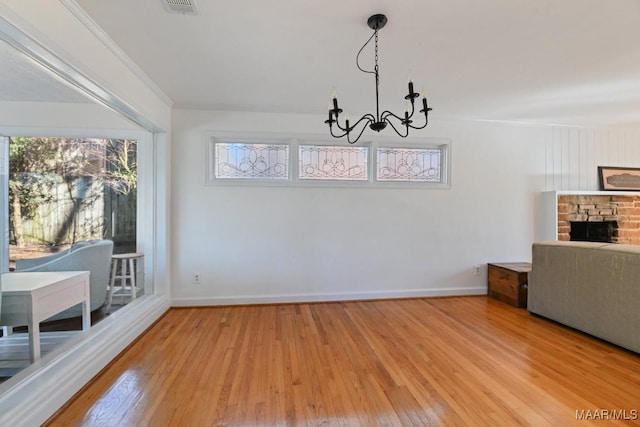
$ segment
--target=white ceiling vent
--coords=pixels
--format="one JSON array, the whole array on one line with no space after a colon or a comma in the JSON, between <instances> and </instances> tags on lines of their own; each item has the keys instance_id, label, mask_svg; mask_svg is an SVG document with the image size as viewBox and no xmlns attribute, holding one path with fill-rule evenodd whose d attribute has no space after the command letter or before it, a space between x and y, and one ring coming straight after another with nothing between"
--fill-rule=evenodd
<instances>
[{"instance_id":1,"label":"white ceiling vent","mask_svg":"<svg viewBox=\"0 0 640 427\"><path fill-rule=\"evenodd\" d=\"M165 8L168 12L172 13L176 13L194 15L198 15L197 7L194 0L161 0Z\"/></svg>"}]
</instances>

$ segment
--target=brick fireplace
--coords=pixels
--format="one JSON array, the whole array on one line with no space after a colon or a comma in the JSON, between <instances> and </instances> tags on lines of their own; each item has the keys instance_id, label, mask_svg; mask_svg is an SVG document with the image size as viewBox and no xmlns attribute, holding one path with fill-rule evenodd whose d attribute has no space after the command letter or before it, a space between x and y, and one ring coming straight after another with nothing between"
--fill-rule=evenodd
<instances>
[{"instance_id":1,"label":"brick fireplace","mask_svg":"<svg viewBox=\"0 0 640 427\"><path fill-rule=\"evenodd\" d=\"M592 232L594 236L608 231L610 236L609 242L640 245L640 196L622 195L558 195L558 240L572 240L572 224L574 228L573 234L577 228L583 229L591 223L601 223L600 230ZM573 240L589 240L587 239L574 239ZM598 239L592 239L598 241L606 241Z\"/></svg>"}]
</instances>

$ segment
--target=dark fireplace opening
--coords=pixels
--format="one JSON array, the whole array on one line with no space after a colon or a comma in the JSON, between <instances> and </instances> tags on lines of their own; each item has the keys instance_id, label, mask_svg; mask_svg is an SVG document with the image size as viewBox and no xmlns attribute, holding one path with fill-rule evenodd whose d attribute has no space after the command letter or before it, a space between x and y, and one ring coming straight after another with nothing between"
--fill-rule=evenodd
<instances>
[{"instance_id":1,"label":"dark fireplace opening","mask_svg":"<svg viewBox=\"0 0 640 427\"><path fill-rule=\"evenodd\" d=\"M611 243L613 242L614 233L617 228L617 221L602 221L598 222L578 221L570 221L570 241L585 241Z\"/></svg>"}]
</instances>

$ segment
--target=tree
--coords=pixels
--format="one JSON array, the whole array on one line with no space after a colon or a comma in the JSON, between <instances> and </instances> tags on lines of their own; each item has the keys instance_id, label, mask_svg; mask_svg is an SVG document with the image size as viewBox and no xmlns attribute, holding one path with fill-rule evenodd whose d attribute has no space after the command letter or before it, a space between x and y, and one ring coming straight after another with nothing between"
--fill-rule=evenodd
<instances>
[{"instance_id":1,"label":"tree","mask_svg":"<svg viewBox=\"0 0 640 427\"><path fill-rule=\"evenodd\" d=\"M137 188L137 141L129 140L123 140L109 139L105 141L105 160L107 164L103 174L105 182L108 185L118 193L127 195Z\"/></svg>"},{"instance_id":2,"label":"tree","mask_svg":"<svg viewBox=\"0 0 640 427\"><path fill-rule=\"evenodd\" d=\"M23 221L35 219L40 205L56 201L56 190L60 184L64 184L67 194L66 200L74 203L71 211L58 227L53 243L58 243L73 228L72 242L76 242L77 215L83 204L92 202L82 191L89 183L97 181L110 188L118 194L127 195L137 188L137 141L113 139L98 139L78 138L74 139L14 137L10 139L10 155L9 188L11 222L15 244L21 248L25 245Z\"/></svg>"},{"instance_id":3,"label":"tree","mask_svg":"<svg viewBox=\"0 0 640 427\"><path fill-rule=\"evenodd\" d=\"M56 183L56 176L50 173L50 159L55 156L58 147L51 138L35 138L15 137L10 139L9 193L10 203L9 209L13 228L13 233L16 245L20 247L24 246L23 220L33 218L39 205L48 201L52 200L52 189Z\"/></svg>"}]
</instances>

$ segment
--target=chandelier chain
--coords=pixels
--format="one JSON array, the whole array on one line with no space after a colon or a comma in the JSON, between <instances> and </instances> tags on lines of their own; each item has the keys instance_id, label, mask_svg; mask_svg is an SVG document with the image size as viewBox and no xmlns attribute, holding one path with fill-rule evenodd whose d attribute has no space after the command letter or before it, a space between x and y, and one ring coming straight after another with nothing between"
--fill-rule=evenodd
<instances>
[{"instance_id":1,"label":"chandelier chain","mask_svg":"<svg viewBox=\"0 0 640 427\"><path fill-rule=\"evenodd\" d=\"M356 64L359 70L365 73L374 74L375 74L375 69L372 71L366 70L361 67L359 63L360 54L361 54L364 49L370 42L374 37L375 36L377 41L377 31L374 31L374 32L360 49L357 55L356 56ZM376 53L377 51L377 42L376 44ZM377 59L377 54L376 57Z\"/></svg>"},{"instance_id":2,"label":"chandelier chain","mask_svg":"<svg viewBox=\"0 0 640 427\"><path fill-rule=\"evenodd\" d=\"M375 70L377 73L378 69L378 29L376 29L375 32Z\"/></svg>"}]
</instances>

